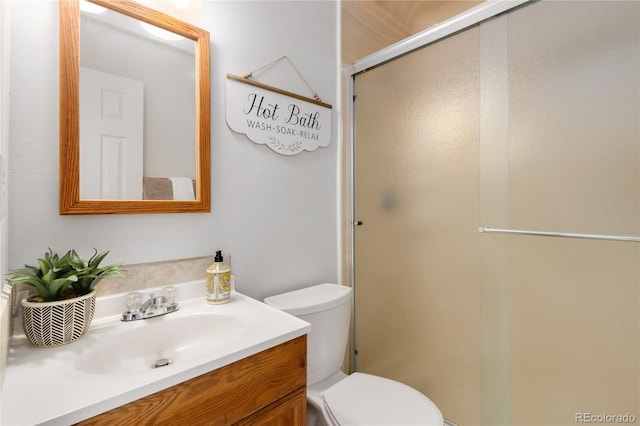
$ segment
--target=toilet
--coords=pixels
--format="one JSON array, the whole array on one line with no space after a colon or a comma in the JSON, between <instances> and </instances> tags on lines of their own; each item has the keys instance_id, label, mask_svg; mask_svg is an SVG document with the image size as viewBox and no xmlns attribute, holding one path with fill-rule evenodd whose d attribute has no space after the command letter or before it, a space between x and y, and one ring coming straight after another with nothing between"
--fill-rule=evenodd
<instances>
[{"instance_id":1,"label":"toilet","mask_svg":"<svg viewBox=\"0 0 640 426\"><path fill-rule=\"evenodd\" d=\"M393 380L362 373L344 374L341 369L345 354L351 316L352 288L340 285L325 283L269 297L264 300L266 304L298 317L312 324L307 339L307 426L388 425L399 426L420 425L441 426L445 423L441 412L433 402L414 388Z\"/></svg>"}]
</instances>

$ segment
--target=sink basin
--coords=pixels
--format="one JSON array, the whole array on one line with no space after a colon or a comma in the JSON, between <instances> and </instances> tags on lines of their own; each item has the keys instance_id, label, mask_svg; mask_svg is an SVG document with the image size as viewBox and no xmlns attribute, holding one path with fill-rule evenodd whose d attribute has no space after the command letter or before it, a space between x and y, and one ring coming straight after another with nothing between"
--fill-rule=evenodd
<instances>
[{"instance_id":1,"label":"sink basin","mask_svg":"<svg viewBox=\"0 0 640 426\"><path fill-rule=\"evenodd\" d=\"M147 372L155 368L170 368L174 364L212 353L219 348L240 340L246 331L245 323L238 318L224 314L199 312L187 315L173 314L128 323L124 322L106 329L97 330L83 338L90 341L76 363L76 368L83 373L102 375L125 374Z\"/></svg>"}]
</instances>

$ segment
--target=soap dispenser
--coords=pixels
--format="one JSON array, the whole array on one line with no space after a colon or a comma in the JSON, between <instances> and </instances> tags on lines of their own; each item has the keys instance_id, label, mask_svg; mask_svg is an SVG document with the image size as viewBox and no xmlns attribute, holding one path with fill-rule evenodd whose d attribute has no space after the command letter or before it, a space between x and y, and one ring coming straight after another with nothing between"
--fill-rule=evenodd
<instances>
[{"instance_id":1,"label":"soap dispenser","mask_svg":"<svg viewBox=\"0 0 640 426\"><path fill-rule=\"evenodd\" d=\"M230 283L231 270L228 264L224 262L222 251L218 250L215 255L214 262L206 271L206 299L209 304L220 304L228 302L230 299L231 291L231 281Z\"/></svg>"}]
</instances>

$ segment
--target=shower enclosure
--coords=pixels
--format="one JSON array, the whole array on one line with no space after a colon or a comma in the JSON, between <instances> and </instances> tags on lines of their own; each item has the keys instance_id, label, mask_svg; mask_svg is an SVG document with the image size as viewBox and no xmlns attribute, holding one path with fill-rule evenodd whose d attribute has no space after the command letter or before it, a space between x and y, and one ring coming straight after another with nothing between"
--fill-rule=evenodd
<instances>
[{"instance_id":1,"label":"shower enclosure","mask_svg":"<svg viewBox=\"0 0 640 426\"><path fill-rule=\"evenodd\" d=\"M355 301L353 370L394 378L421 390L437 404L446 418L460 425L559 425L640 422L640 325L640 21L640 1L559 1L541 0L490 13L488 4L472 10L463 18L426 32L419 47L400 47L401 53L357 62L351 73L353 87L353 249Z\"/></svg>"}]
</instances>

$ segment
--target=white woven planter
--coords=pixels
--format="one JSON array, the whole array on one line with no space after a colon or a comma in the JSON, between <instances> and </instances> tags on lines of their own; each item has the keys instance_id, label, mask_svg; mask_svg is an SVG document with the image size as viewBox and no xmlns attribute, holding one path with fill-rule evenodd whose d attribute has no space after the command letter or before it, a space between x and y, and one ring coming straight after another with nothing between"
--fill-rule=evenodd
<instances>
[{"instance_id":1,"label":"white woven planter","mask_svg":"<svg viewBox=\"0 0 640 426\"><path fill-rule=\"evenodd\" d=\"M32 344L39 347L53 347L70 343L80 338L89 328L95 312L95 289L88 294L77 298L52 302L30 302L26 299L21 300L22 310L23 326L25 334Z\"/></svg>"}]
</instances>

